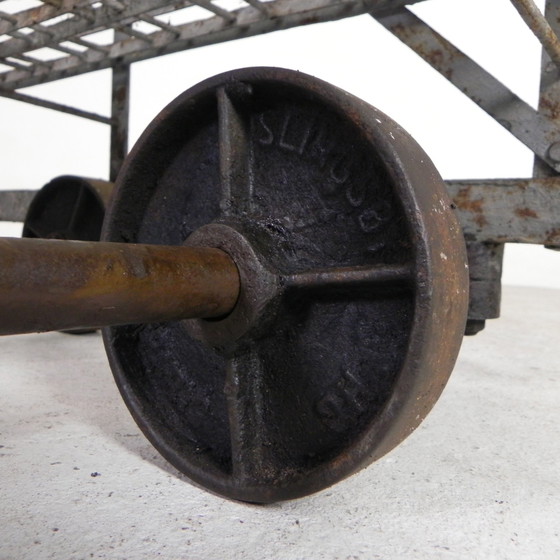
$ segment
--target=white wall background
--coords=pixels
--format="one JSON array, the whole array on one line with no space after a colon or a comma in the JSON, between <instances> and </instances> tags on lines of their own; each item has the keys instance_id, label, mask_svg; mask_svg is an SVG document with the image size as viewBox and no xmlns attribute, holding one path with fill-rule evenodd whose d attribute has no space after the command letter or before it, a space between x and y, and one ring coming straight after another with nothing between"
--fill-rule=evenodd
<instances>
[{"instance_id":1,"label":"white wall background","mask_svg":"<svg viewBox=\"0 0 560 560\"><path fill-rule=\"evenodd\" d=\"M367 15L341 21L294 29L176 54L135 64L132 71L130 146L153 117L170 101L188 87L214 74L240 67L262 65L296 69L319 77L349 91L381 109L407 129L425 149L445 179L526 177L531 175L532 153ZM109 129L104 125L52 111L0 98L0 189L37 189L56 176L66 174L104 178L108 176ZM431 0L416 5L413 10L533 106L537 103L540 54L540 45L507 0ZM27 89L27 93L107 115L110 111L110 70L90 74ZM533 246L507 245L504 278L504 283L560 288L560 253ZM20 235L20 226L0 222L0 235Z\"/></svg>"}]
</instances>

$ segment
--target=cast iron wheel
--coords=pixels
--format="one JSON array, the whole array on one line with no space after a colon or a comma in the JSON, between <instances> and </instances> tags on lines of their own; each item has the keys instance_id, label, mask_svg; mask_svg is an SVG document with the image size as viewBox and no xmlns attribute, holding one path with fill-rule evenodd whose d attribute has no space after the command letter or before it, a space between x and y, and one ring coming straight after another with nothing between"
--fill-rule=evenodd
<instances>
[{"instance_id":1,"label":"cast iron wheel","mask_svg":"<svg viewBox=\"0 0 560 560\"><path fill-rule=\"evenodd\" d=\"M468 279L463 237L441 179L425 153L406 132L384 114L338 88L298 72L270 68L236 70L210 79L183 93L157 116L134 147L119 176L115 200L105 225L104 240L172 245L189 244L223 248L234 258L243 281L239 301L230 315L221 319L112 327L104 330L105 343L118 386L134 418L151 442L173 465L199 485L227 497L252 502L271 502L299 497L328 487L387 453L415 429L436 402L452 370L466 324Z\"/></svg>"}]
</instances>

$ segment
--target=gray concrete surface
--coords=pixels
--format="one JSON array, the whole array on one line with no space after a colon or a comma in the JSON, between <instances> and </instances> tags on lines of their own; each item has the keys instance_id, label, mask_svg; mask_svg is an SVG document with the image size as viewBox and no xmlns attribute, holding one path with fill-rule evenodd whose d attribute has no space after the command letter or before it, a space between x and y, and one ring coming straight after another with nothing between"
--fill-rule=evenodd
<instances>
[{"instance_id":1,"label":"gray concrete surface","mask_svg":"<svg viewBox=\"0 0 560 560\"><path fill-rule=\"evenodd\" d=\"M362 559L560 559L560 290L505 287L502 319L489 323L486 332L465 340L460 359L447 389L426 422L396 450L357 475L315 496L265 508L229 502L193 487L171 468L139 433L114 387L99 335L76 337L57 333L0 338L0 462L1 468L0 559L155 559Z\"/></svg>"}]
</instances>

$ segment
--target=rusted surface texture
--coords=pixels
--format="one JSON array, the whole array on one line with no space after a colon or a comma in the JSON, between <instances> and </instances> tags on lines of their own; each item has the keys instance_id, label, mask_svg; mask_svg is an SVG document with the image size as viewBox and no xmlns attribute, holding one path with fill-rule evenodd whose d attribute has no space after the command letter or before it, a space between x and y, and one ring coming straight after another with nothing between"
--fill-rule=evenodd
<instances>
[{"instance_id":1,"label":"rusted surface texture","mask_svg":"<svg viewBox=\"0 0 560 560\"><path fill-rule=\"evenodd\" d=\"M275 0L264 2L256 0L228 9L211 2L198 2L159 0L122 0L117 3L108 0L94 3L65 0L56 7L44 5L10 14L0 12L0 34L9 38L0 44L0 62L9 68L0 74L0 93L105 68L109 68L117 64L126 64L175 52L293 27L340 19L370 12L385 13L406 4L413 4L422 0ZM120 36L104 45L88 39L88 35L105 29L115 29ZM50 47L61 55L52 59L36 61L34 50ZM175 18L174 12L191 8L199 9L191 18Z\"/></svg>"},{"instance_id":2,"label":"rusted surface texture","mask_svg":"<svg viewBox=\"0 0 560 560\"><path fill-rule=\"evenodd\" d=\"M22 222L25 218L29 205L38 191L26 190L0 190L0 220L3 221Z\"/></svg>"},{"instance_id":3,"label":"rusted surface texture","mask_svg":"<svg viewBox=\"0 0 560 560\"><path fill-rule=\"evenodd\" d=\"M237 268L226 254L216 249L206 249L69 241L1 238L0 243L0 306L1 312L0 335L145 322L169 321L190 317L212 317L224 315L232 309L237 299L239 288Z\"/></svg>"},{"instance_id":4,"label":"rusted surface texture","mask_svg":"<svg viewBox=\"0 0 560 560\"><path fill-rule=\"evenodd\" d=\"M448 181L447 186L457 210L466 240L490 243L504 243L508 242L541 244L560 247L560 178L548 178L517 180L462 181Z\"/></svg>"},{"instance_id":5,"label":"rusted surface texture","mask_svg":"<svg viewBox=\"0 0 560 560\"><path fill-rule=\"evenodd\" d=\"M378 18L379 22L418 54L512 134L529 148L552 169L560 172L560 155L556 158L550 151L550 147L560 142L560 129L555 121L549 118L549 114L538 112L515 94L494 77L407 9L403 8L390 15Z\"/></svg>"}]
</instances>

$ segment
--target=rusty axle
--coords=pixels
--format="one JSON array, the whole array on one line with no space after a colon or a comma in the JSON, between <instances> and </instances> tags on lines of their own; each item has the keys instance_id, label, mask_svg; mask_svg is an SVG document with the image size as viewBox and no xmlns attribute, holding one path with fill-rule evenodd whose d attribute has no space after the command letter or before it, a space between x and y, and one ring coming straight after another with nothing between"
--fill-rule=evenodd
<instances>
[{"instance_id":1,"label":"rusty axle","mask_svg":"<svg viewBox=\"0 0 560 560\"><path fill-rule=\"evenodd\" d=\"M140 323L171 321L192 318L213 318L225 315L233 309L239 293L239 277L236 265L226 253L218 249L177 246L142 245L117 243L1 238L0 243L0 308L2 315L0 330L1 335Z\"/></svg>"}]
</instances>

